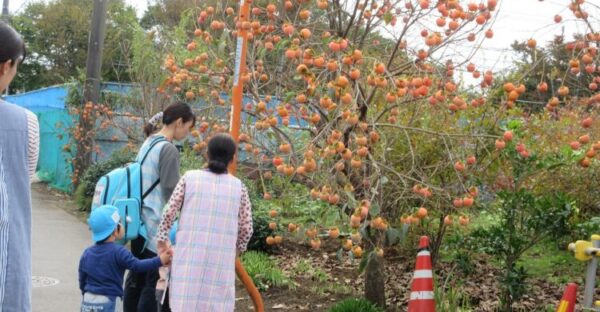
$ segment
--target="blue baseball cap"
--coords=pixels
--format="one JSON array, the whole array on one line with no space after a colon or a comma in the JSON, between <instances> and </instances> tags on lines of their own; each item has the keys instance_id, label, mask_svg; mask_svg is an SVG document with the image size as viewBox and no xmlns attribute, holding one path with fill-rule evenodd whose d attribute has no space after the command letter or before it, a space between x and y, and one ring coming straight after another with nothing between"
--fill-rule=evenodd
<instances>
[{"instance_id":1,"label":"blue baseball cap","mask_svg":"<svg viewBox=\"0 0 600 312\"><path fill-rule=\"evenodd\" d=\"M114 231L119 223L120 217L118 210L115 206L105 205L100 207L93 210L90 215L88 219L88 223L90 228L92 232L92 237L93 241L98 242L103 240L110 236Z\"/></svg>"}]
</instances>

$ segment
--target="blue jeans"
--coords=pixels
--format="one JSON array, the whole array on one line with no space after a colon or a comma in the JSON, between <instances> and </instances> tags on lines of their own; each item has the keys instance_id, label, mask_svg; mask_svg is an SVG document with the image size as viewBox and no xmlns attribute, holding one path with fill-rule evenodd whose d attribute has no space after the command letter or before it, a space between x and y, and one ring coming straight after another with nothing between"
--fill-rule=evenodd
<instances>
[{"instance_id":1,"label":"blue jeans","mask_svg":"<svg viewBox=\"0 0 600 312\"><path fill-rule=\"evenodd\" d=\"M116 297L110 297L101 295L97 295L89 293L85 293L83 297L81 308L80 312L114 312L116 308Z\"/></svg>"}]
</instances>

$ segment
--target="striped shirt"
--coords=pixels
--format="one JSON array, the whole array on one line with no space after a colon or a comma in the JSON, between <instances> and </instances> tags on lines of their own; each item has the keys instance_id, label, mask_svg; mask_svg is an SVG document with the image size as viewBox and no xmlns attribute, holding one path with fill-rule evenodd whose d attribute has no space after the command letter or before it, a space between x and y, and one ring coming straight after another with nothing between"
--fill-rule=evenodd
<instances>
[{"instance_id":1,"label":"striped shirt","mask_svg":"<svg viewBox=\"0 0 600 312\"><path fill-rule=\"evenodd\" d=\"M39 133L39 127L38 120L36 115L30 111L27 111L28 131L28 152L29 150L28 159L28 169L29 177L32 178L35 174L37 166L39 155L39 146L40 142Z\"/></svg>"},{"instance_id":2,"label":"striped shirt","mask_svg":"<svg viewBox=\"0 0 600 312\"><path fill-rule=\"evenodd\" d=\"M36 168L39 148L39 128L36 116L32 113L18 106L0 100L0 115L2 119L0 126L0 311L31 311L31 201L30 182Z\"/></svg>"},{"instance_id":3,"label":"striped shirt","mask_svg":"<svg viewBox=\"0 0 600 312\"><path fill-rule=\"evenodd\" d=\"M154 183L160 179L160 183L152 190L144 200L141 215L147 234L147 249L155 253L157 252L156 243L156 236L161 218L163 209L179 179L179 153L176 147L170 142L166 141L157 144L151 151L142 165L142 185L144 194ZM146 140L138 153L137 160L141 161L151 145L158 139L164 137L157 135L153 135Z\"/></svg>"}]
</instances>

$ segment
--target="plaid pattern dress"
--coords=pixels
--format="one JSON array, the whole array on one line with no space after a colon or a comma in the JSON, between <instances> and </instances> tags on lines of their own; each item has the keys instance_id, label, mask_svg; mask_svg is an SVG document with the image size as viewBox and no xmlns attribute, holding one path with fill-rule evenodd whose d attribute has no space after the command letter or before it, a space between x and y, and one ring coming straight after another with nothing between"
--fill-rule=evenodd
<instances>
[{"instance_id":1,"label":"plaid pattern dress","mask_svg":"<svg viewBox=\"0 0 600 312\"><path fill-rule=\"evenodd\" d=\"M240 180L228 174L215 174L206 170L197 170L186 173L179 182L169 202L169 206L163 216L159 229L158 241L168 241L169 231L178 213L180 213L178 230L176 235L177 245L174 250L170 283L170 305L173 312L194 311L210 312L215 311L234 311L235 303L235 268L236 248L244 252L252 233L251 206L246 188Z\"/></svg>"}]
</instances>

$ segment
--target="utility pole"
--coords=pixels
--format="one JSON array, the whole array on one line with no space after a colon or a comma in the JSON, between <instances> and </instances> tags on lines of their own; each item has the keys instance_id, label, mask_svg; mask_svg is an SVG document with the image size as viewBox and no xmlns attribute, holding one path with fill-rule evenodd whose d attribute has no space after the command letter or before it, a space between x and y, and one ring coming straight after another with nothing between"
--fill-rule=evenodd
<instances>
[{"instance_id":1,"label":"utility pole","mask_svg":"<svg viewBox=\"0 0 600 312\"><path fill-rule=\"evenodd\" d=\"M83 92L83 100L81 112L79 119L79 125L81 137L78 141L76 158L74 160L74 169L73 183L75 187L79 184L80 178L91 163L95 140L95 133L93 129L95 126L95 119L91 117L95 114L87 103L98 104L100 97L101 70L103 50L106 28L106 16L108 0L94 0L90 31L88 45L88 50L86 66L86 79Z\"/></svg>"},{"instance_id":2,"label":"utility pole","mask_svg":"<svg viewBox=\"0 0 600 312\"><path fill-rule=\"evenodd\" d=\"M100 91L101 71L104 41L105 37L107 4L108 0L94 0L94 4L91 27L88 44L87 65L86 63L87 72L84 93L84 104L90 102L97 104L99 100Z\"/></svg>"},{"instance_id":3,"label":"utility pole","mask_svg":"<svg viewBox=\"0 0 600 312\"><path fill-rule=\"evenodd\" d=\"M2 13L1 19L6 22L10 21L9 20L9 0L3 0L3 4Z\"/></svg>"}]
</instances>

